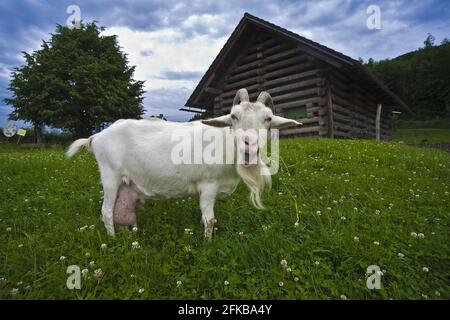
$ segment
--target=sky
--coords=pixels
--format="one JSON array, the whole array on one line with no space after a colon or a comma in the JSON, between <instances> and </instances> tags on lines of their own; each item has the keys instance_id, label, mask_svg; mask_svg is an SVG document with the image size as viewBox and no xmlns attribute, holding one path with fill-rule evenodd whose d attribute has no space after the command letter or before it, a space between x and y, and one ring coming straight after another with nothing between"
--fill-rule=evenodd
<instances>
[{"instance_id":1,"label":"sky","mask_svg":"<svg viewBox=\"0 0 450 320\"><path fill-rule=\"evenodd\" d=\"M136 66L135 79L145 81L144 105L147 116L163 114L171 121L186 121L194 114L179 111L244 14L248 12L343 53L356 59L360 57L366 60L371 57L377 60L396 57L421 47L428 33L433 34L438 45L445 37L450 39L450 0L407 0L359 1L341 0L311 1L285 0L212 1L134 0L119 1L111 0L79 1L55 0L51 1L31 0L1 0L0 5L0 128L5 125L11 109L2 100L10 95L8 88L11 70L24 64L22 52L31 52L40 48L42 41L49 39L57 24L65 25L72 12L67 9L72 5L78 5L83 22L97 21L99 25L106 27L105 35L117 35L120 46L128 56L130 64ZM368 28L367 22L374 14L371 4L379 7L380 28Z\"/></svg>"}]
</instances>

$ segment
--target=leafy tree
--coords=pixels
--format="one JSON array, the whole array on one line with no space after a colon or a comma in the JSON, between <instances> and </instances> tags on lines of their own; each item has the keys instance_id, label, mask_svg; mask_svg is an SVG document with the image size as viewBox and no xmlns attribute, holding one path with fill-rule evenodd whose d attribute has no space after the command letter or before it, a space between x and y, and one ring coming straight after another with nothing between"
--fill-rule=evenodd
<instances>
[{"instance_id":1,"label":"leafy tree","mask_svg":"<svg viewBox=\"0 0 450 320\"><path fill-rule=\"evenodd\" d=\"M450 99L450 43L446 43L438 46L434 46L434 40L430 34L425 41L426 47L406 54L391 60L387 59L370 64L366 64L370 71L379 77L397 94L409 105L414 113L404 116L414 119L427 119L446 116L450 115L449 111Z\"/></svg>"},{"instance_id":2,"label":"leafy tree","mask_svg":"<svg viewBox=\"0 0 450 320\"><path fill-rule=\"evenodd\" d=\"M197 113L192 116L189 120L189 122L205 119L211 118L212 116L211 114L207 112L202 112L204 113Z\"/></svg>"},{"instance_id":3,"label":"leafy tree","mask_svg":"<svg viewBox=\"0 0 450 320\"><path fill-rule=\"evenodd\" d=\"M82 24L80 28L70 28L58 25L49 42L44 41L40 49L30 54L24 53L26 65L15 69L9 88L13 92L13 97L4 101L13 106L13 111L10 116L11 119L20 119L32 122L37 129L45 125L68 130L76 136L88 136L94 131L99 131L102 124L112 122L121 118L140 118L144 111L142 104L143 96L143 81L134 81L133 76L135 70L134 66L129 67L126 55L121 50L117 42L116 36L104 36L99 33L104 30L94 23Z\"/></svg>"},{"instance_id":4,"label":"leafy tree","mask_svg":"<svg viewBox=\"0 0 450 320\"><path fill-rule=\"evenodd\" d=\"M429 48L434 46L435 38L432 34L428 33L428 35L425 41L424 42L425 48Z\"/></svg>"}]
</instances>

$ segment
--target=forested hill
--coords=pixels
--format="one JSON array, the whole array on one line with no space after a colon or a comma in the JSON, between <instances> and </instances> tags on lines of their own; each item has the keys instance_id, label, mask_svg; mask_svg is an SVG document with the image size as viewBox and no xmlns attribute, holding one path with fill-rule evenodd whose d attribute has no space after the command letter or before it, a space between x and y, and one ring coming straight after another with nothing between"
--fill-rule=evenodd
<instances>
[{"instance_id":1,"label":"forested hill","mask_svg":"<svg viewBox=\"0 0 450 320\"><path fill-rule=\"evenodd\" d=\"M425 42L425 47L403 55L396 58L383 60L376 62L371 59L365 64L366 67L387 84L390 89L403 99L412 109L413 113L405 116L412 119L427 119L441 117L450 117L450 42L444 41L440 46L435 46L427 39Z\"/></svg>"}]
</instances>

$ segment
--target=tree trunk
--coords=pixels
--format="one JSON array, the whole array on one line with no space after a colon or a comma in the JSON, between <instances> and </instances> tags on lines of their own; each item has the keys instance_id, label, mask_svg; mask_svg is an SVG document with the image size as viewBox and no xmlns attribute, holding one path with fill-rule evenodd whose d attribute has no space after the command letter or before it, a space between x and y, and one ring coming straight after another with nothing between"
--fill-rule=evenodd
<instances>
[{"instance_id":1,"label":"tree trunk","mask_svg":"<svg viewBox=\"0 0 450 320\"><path fill-rule=\"evenodd\" d=\"M34 127L34 140L35 144L41 144L42 142L43 133L42 135L42 129L41 125L35 124Z\"/></svg>"}]
</instances>

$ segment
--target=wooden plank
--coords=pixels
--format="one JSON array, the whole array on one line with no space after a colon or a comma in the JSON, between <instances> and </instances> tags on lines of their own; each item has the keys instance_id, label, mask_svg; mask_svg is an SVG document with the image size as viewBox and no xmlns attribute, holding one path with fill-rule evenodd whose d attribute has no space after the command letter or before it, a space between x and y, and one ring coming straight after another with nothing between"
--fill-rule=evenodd
<instances>
[{"instance_id":1,"label":"wooden plank","mask_svg":"<svg viewBox=\"0 0 450 320\"><path fill-rule=\"evenodd\" d=\"M293 108L297 107L301 107L306 105L309 103L316 103L320 104L324 102L324 99L320 97L313 97L311 98L303 99L295 101L285 103L277 105L275 105L276 108L281 110Z\"/></svg>"},{"instance_id":2,"label":"wooden plank","mask_svg":"<svg viewBox=\"0 0 450 320\"><path fill-rule=\"evenodd\" d=\"M308 71L316 68L316 66L312 63L308 62L293 66L283 68L269 72L266 74L266 78L269 80L280 77L291 75L295 73Z\"/></svg>"},{"instance_id":3,"label":"wooden plank","mask_svg":"<svg viewBox=\"0 0 450 320\"><path fill-rule=\"evenodd\" d=\"M327 89L327 98L328 118L328 122L329 138L334 138L334 128L333 109L333 99L330 85L328 82Z\"/></svg>"},{"instance_id":4,"label":"wooden plank","mask_svg":"<svg viewBox=\"0 0 450 320\"><path fill-rule=\"evenodd\" d=\"M379 141L380 141L380 119L381 115L382 105L380 102L377 106L376 119L376 140Z\"/></svg>"},{"instance_id":5,"label":"wooden plank","mask_svg":"<svg viewBox=\"0 0 450 320\"><path fill-rule=\"evenodd\" d=\"M285 135L289 135L307 133L318 132L320 128L320 126L312 126L310 127L304 127L289 129L284 129L280 131L280 135L282 136Z\"/></svg>"},{"instance_id":6,"label":"wooden plank","mask_svg":"<svg viewBox=\"0 0 450 320\"><path fill-rule=\"evenodd\" d=\"M309 70L298 73L296 73L286 76L280 77L270 80L266 81L266 86L270 88L271 87L276 87L281 84L283 83L287 83L295 81L298 81L315 77L317 77L317 73L320 69L312 69L314 70Z\"/></svg>"}]
</instances>

